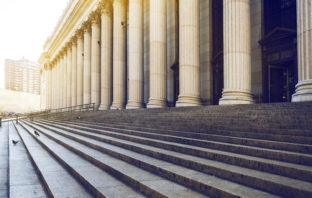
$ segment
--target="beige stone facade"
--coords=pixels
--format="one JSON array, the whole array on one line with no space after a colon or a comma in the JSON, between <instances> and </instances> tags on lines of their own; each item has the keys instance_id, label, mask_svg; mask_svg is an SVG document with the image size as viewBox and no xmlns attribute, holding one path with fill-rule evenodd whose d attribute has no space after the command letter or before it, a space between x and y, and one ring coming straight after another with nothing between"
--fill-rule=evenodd
<instances>
[{"instance_id":1,"label":"beige stone facade","mask_svg":"<svg viewBox=\"0 0 312 198\"><path fill-rule=\"evenodd\" d=\"M264 102L312 101L312 65L311 42L312 38L311 21L312 3L307 0L288 0L279 2L279 11L270 11L271 2L267 0L190 0L71 0L56 28L44 45L44 51L39 61L43 66L42 76L47 83L46 90L42 92L48 109L53 109L92 103L100 110L112 109L155 108L170 106L194 106L216 104L224 105L233 104L246 104ZM276 21L271 12L278 12L282 18L295 16L296 22L283 25L284 20Z\"/></svg>"}]
</instances>

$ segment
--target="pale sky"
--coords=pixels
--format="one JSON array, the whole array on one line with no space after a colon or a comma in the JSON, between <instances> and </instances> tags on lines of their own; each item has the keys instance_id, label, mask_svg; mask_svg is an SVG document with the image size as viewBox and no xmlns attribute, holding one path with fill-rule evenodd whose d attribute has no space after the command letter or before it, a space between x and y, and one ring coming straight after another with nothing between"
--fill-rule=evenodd
<instances>
[{"instance_id":1,"label":"pale sky","mask_svg":"<svg viewBox=\"0 0 312 198\"><path fill-rule=\"evenodd\" d=\"M37 62L42 50L44 43L49 35L50 36L63 12L67 5L68 0L0 0L0 88L4 88L4 62L6 58L19 60L17 59L25 58Z\"/></svg>"}]
</instances>

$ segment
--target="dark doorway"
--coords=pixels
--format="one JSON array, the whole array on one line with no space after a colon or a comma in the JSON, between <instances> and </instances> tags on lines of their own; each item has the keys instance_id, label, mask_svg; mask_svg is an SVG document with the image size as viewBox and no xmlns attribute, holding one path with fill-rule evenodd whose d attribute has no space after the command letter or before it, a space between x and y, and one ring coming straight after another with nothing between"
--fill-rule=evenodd
<instances>
[{"instance_id":1,"label":"dark doorway","mask_svg":"<svg viewBox=\"0 0 312 198\"><path fill-rule=\"evenodd\" d=\"M213 0L212 3L213 10L212 8L213 26L212 38L213 46L212 56L213 78L213 104L218 105L219 101L222 96L223 86L223 54L223 1L217 0Z\"/></svg>"},{"instance_id":2,"label":"dark doorway","mask_svg":"<svg viewBox=\"0 0 312 198\"><path fill-rule=\"evenodd\" d=\"M264 0L264 34L263 39L259 42L262 46L263 80L263 96L264 102L290 102L292 94L295 92L295 86L297 82L297 54L296 9L296 0Z\"/></svg>"},{"instance_id":3,"label":"dark doorway","mask_svg":"<svg viewBox=\"0 0 312 198\"><path fill-rule=\"evenodd\" d=\"M294 75L293 71L289 68L289 65L285 65L281 66L270 65L269 68L269 102L273 103L276 102L291 102L291 96L294 92L293 85L294 80Z\"/></svg>"},{"instance_id":4,"label":"dark doorway","mask_svg":"<svg viewBox=\"0 0 312 198\"><path fill-rule=\"evenodd\" d=\"M175 64L170 68L173 70L174 74L174 102L173 100L174 104L173 104L175 107L177 100L178 102L179 90L179 64L177 63Z\"/></svg>"}]
</instances>

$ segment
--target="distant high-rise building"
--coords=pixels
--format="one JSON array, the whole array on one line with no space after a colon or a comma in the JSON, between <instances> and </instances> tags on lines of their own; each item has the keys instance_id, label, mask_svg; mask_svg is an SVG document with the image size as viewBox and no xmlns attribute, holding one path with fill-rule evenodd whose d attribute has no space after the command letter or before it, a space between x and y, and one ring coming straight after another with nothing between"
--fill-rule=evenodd
<instances>
[{"instance_id":1,"label":"distant high-rise building","mask_svg":"<svg viewBox=\"0 0 312 198\"><path fill-rule=\"evenodd\" d=\"M5 62L5 88L11 90L31 93L39 95L40 93L40 65L36 63L23 58L19 60L14 60L6 59Z\"/></svg>"}]
</instances>

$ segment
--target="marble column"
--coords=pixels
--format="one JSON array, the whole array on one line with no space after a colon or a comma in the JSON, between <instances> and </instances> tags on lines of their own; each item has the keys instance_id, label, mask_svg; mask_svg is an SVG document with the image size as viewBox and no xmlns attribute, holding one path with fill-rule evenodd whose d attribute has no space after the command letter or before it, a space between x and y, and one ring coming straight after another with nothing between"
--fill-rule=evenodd
<instances>
[{"instance_id":1,"label":"marble column","mask_svg":"<svg viewBox=\"0 0 312 198\"><path fill-rule=\"evenodd\" d=\"M224 89L222 95L222 97L219 102L220 105L235 104L248 104L253 103L251 92L251 41L250 34L251 36L250 17L250 0L224 0L223 6L224 12L224 59Z\"/></svg>"},{"instance_id":2,"label":"marble column","mask_svg":"<svg viewBox=\"0 0 312 198\"><path fill-rule=\"evenodd\" d=\"M59 91L58 89L59 93L59 108L63 108L63 100L62 102L63 94L62 96L63 92L62 94L63 78L62 76L63 74L62 66L63 62L63 54L64 53L60 52L59 57L59 85L58 87Z\"/></svg>"},{"instance_id":3,"label":"marble column","mask_svg":"<svg viewBox=\"0 0 312 198\"><path fill-rule=\"evenodd\" d=\"M56 92L56 86L57 82L56 77L56 70L57 62L55 59L53 62L53 72L52 87L52 94L53 100L52 105L53 109L56 109L56 95L57 97Z\"/></svg>"},{"instance_id":4,"label":"marble column","mask_svg":"<svg viewBox=\"0 0 312 198\"><path fill-rule=\"evenodd\" d=\"M150 0L150 90L149 102L147 106L149 108L157 108L166 107L166 97L167 89L166 91L167 85L166 83L167 59L166 60L167 52L167 0Z\"/></svg>"},{"instance_id":5,"label":"marble column","mask_svg":"<svg viewBox=\"0 0 312 198\"><path fill-rule=\"evenodd\" d=\"M84 24L84 58L83 77L83 83L84 81L83 90L83 103L86 104L90 104L91 102L91 28L90 23L89 21Z\"/></svg>"},{"instance_id":6,"label":"marble column","mask_svg":"<svg viewBox=\"0 0 312 198\"><path fill-rule=\"evenodd\" d=\"M83 43L83 31L81 30L80 29L77 33L77 105L82 105L83 103L83 66L84 58L83 54L84 50Z\"/></svg>"},{"instance_id":7,"label":"marble column","mask_svg":"<svg viewBox=\"0 0 312 198\"><path fill-rule=\"evenodd\" d=\"M297 34L298 56L298 82L296 86L296 93L292 97L292 102L312 101L312 0L297 0Z\"/></svg>"},{"instance_id":8,"label":"marble column","mask_svg":"<svg viewBox=\"0 0 312 198\"><path fill-rule=\"evenodd\" d=\"M101 6L103 6L101 10L101 101L100 110L105 110L109 109L112 101L111 96L112 98L112 81L112 43L113 38L112 33L112 6L110 2L105 3Z\"/></svg>"},{"instance_id":9,"label":"marble column","mask_svg":"<svg viewBox=\"0 0 312 198\"><path fill-rule=\"evenodd\" d=\"M56 87L57 91L57 108L61 108L60 99L60 83L61 85L60 79L61 81L60 76L60 57L58 54L57 63L57 80L56 78L57 82L57 89Z\"/></svg>"},{"instance_id":10,"label":"marble column","mask_svg":"<svg viewBox=\"0 0 312 198\"><path fill-rule=\"evenodd\" d=\"M113 35L113 101L111 109L119 109L124 108L125 102L125 93L126 91L125 82L126 74L125 76L126 62L126 31L127 27L126 10L126 0L114 0L113 5Z\"/></svg>"},{"instance_id":11,"label":"marble column","mask_svg":"<svg viewBox=\"0 0 312 198\"><path fill-rule=\"evenodd\" d=\"M48 71L49 78L48 85L49 89L48 94L48 109L52 109L52 64L50 63L48 67L49 67L49 73Z\"/></svg>"},{"instance_id":12,"label":"marble column","mask_svg":"<svg viewBox=\"0 0 312 198\"><path fill-rule=\"evenodd\" d=\"M95 108L98 109L100 105L100 93L101 81L100 77L101 73L101 62L100 64L101 59L100 52L101 48L100 44L101 42L100 21L100 17L97 13L93 13L91 21L91 27L92 31L91 40L91 53L92 51L91 58L91 103L95 103Z\"/></svg>"},{"instance_id":13,"label":"marble column","mask_svg":"<svg viewBox=\"0 0 312 198\"><path fill-rule=\"evenodd\" d=\"M63 108L67 107L67 84L66 86L67 82L67 48L64 49L63 64L62 63L63 71L63 75L62 92L63 94L62 95L63 99L62 97Z\"/></svg>"},{"instance_id":14,"label":"marble column","mask_svg":"<svg viewBox=\"0 0 312 198\"><path fill-rule=\"evenodd\" d=\"M200 3L198 0L194 1L184 0L180 0L179 3L179 89L179 95L177 103L177 106L200 106L200 41L200 25L199 27L200 19L200 11L199 7Z\"/></svg>"},{"instance_id":15,"label":"marble column","mask_svg":"<svg viewBox=\"0 0 312 198\"><path fill-rule=\"evenodd\" d=\"M67 84L66 86L67 88L67 96L66 94L67 98L67 107L71 107L72 106L71 104L72 100L71 102L72 94L72 47L70 42L69 45L67 49L68 50L67 53L67 82L66 80Z\"/></svg>"},{"instance_id":16,"label":"marble column","mask_svg":"<svg viewBox=\"0 0 312 198\"><path fill-rule=\"evenodd\" d=\"M142 108L143 102L143 42L144 36L143 27L144 29L143 20L143 0L133 0L129 2L129 91L128 89L129 96L127 105L127 109Z\"/></svg>"},{"instance_id":17,"label":"marble column","mask_svg":"<svg viewBox=\"0 0 312 198\"><path fill-rule=\"evenodd\" d=\"M71 104L72 106L76 106L77 104L77 37L74 36L72 42L72 61L71 59L72 67L72 88L71 93L72 95L71 100Z\"/></svg>"}]
</instances>

